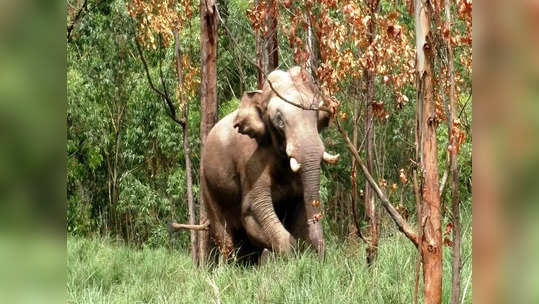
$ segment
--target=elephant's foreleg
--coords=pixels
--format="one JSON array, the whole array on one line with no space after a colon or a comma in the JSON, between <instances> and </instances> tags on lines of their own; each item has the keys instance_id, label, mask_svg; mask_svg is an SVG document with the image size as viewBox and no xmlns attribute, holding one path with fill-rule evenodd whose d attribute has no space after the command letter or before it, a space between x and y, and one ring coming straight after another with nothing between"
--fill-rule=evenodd
<instances>
[{"instance_id":1,"label":"elephant's foreleg","mask_svg":"<svg viewBox=\"0 0 539 304\"><path fill-rule=\"evenodd\" d=\"M269 189L261 188L254 188L245 195L242 208L244 219L248 220L249 225L245 225L245 229L250 237L256 239L261 240L266 243L266 247L271 248L277 252L289 252L295 241L291 234L287 231L277 216L274 209Z\"/></svg>"},{"instance_id":2,"label":"elephant's foreleg","mask_svg":"<svg viewBox=\"0 0 539 304\"><path fill-rule=\"evenodd\" d=\"M254 216L250 214L245 214L247 215L242 216L242 223L244 227L247 232L249 238L255 245L266 248L271 248L271 241L266 235L264 231L261 226L254 217Z\"/></svg>"}]
</instances>

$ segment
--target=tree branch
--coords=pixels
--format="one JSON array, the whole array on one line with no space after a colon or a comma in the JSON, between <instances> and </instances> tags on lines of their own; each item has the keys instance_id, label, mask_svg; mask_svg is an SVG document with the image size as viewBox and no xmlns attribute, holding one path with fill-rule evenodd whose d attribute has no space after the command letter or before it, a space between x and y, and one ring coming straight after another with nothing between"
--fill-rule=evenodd
<instances>
[{"instance_id":1,"label":"tree branch","mask_svg":"<svg viewBox=\"0 0 539 304\"><path fill-rule=\"evenodd\" d=\"M167 113L171 119L183 127L186 122L182 119L177 118L173 104L167 94L157 88L154 84L149 71L148 65L144 57L143 52L137 37L134 38L139 55L144 67L147 79L150 85L151 89L157 93L167 104L170 111L167 111Z\"/></svg>"},{"instance_id":2,"label":"tree branch","mask_svg":"<svg viewBox=\"0 0 539 304\"><path fill-rule=\"evenodd\" d=\"M464 111L467 105L471 99L472 95L473 94L469 94L469 95L465 103L461 109L461 110L458 115L459 120Z\"/></svg>"},{"instance_id":3,"label":"tree branch","mask_svg":"<svg viewBox=\"0 0 539 304\"><path fill-rule=\"evenodd\" d=\"M416 233L401 216L381 190L377 183L376 183L361 159L358 152L350 140L344 129L340 123L339 119L336 116L335 121L339 131L345 140L346 143L349 150L352 154L359 165L368 181L377 194L377 195L381 201L383 206L389 214L396 224L400 231L404 233L406 237L412 241L416 247L419 244L418 237Z\"/></svg>"},{"instance_id":4,"label":"tree branch","mask_svg":"<svg viewBox=\"0 0 539 304\"><path fill-rule=\"evenodd\" d=\"M80 18L84 9L87 9L87 4L88 0L85 0L82 6L80 7L71 23L67 27L67 40L70 41L71 41L71 34L75 24Z\"/></svg>"},{"instance_id":5,"label":"tree branch","mask_svg":"<svg viewBox=\"0 0 539 304\"><path fill-rule=\"evenodd\" d=\"M209 230L209 223L201 224L197 225L185 224L180 224L174 221L170 223L169 224L168 228L169 232L176 232L180 230L198 230L196 231L203 230Z\"/></svg>"},{"instance_id":6,"label":"tree branch","mask_svg":"<svg viewBox=\"0 0 539 304\"><path fill-rule=\"evenodd\" d=\"M170 112L170 116L176 121L178 121L175 108L174 105L171 100L166 84L162 68L162 61L160 58L159 63L159 70L161 83L166 97L166 102L168 106ZM161 38L159 38L161 50L163 47L161 39ZM183 123L179 123L182 125L183 127Z\"/></svg>"}]
</instances>

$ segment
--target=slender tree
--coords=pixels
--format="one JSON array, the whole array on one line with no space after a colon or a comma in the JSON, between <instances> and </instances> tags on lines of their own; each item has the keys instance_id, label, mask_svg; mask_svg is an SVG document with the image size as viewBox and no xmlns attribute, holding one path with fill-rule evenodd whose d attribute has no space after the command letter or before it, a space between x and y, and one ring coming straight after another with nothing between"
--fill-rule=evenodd
<instances>
[{"instance_id":1,"label":"slender tree","mask_svg":"<svg viewBox=\"0 0 539 304\"><path fill-rule=\"evenodd\" d=\"M218 14L215 0L200 0L201 30L201 105L200 109L201 113L200 131L201 145L201 151L203 151L204 144L208 133L216 122L218 117L217 96L217 75L216 71L217 67L217 16ZM201 156L199 176L201 185L199 199L200 206L199 219L201 225L209 224L204 196L206 190L202 181L203 161ZM209 250L209 233L206 229L199 231L199 263L204 264Z\"/></svg>"},{"instance_id":2,"label":"slender tree","mask_svg":"<svg viewBox=\"0 0 539 304\"><path fill-rule=\"evenodd\" d=\"M445 0L445 5L446 25L443 30L448 32L446 41L448 57L447 60L449 71L449 93L450 109L448 119L450 123L450 150L449 148L450 158L451 186L452 208L453 239L452 256L452 283L451 304L458 304L460 299L461 263L461 257L460 253L461 245L461 239L459 189L458 186L459 175L457 153L458 132L455 132L459 125L459 121L456 115L456 102L454 60L453 50L450 39L451 27L451 9L449 0Z\"/></svg>"},{"instance_id":3,"label":"slender tree","mask_svg":"<svg viewBox=\"0 0 539 304\"><path fill-rule=\"evenodd\" d=\"M278 21L277 17L278 11L278 0L268 0L266 4L265 22L266 26L264 28L263 51L263 65L264 73L268 74L279 66L279 61L278 38Z\"/></svg>"},{"instance_id":4,"label":"slender tree","mask_svg":"<svg viewBox=\"0 0 539 304\"><path fill-rule=\"evenodd\" d=\"M182 124L183 136L183 143L186 172L187 186L188 215L189 217L188 221L190 225L194 225L196 220L193 193L192 162L191 164L189 137L189 126L188 122L189 116L188 105L185 100L180 100L182 107L182 115L185 123ZM180 99L182 99L184 87L183 69L179 35L179 31L174 28L175 53L176 61L177 83ZM197 252L198 248L198 236L196 230L190 230L190 239L193 263L198 265L198 256Z\"/></svg>"},{"instance_id":5,"label":"slender tree","mask_svg":"<svg viewBox=\"0 0 539 304\"><path fill-rule=\"evenodd\" d=\"M185 13L180 16L172 9L175 5L174 1L159 3L147 2L139 0L134 0L128 6L129 13L134 19L138 20L140 29L135 42L150 86L164 101L169 117L182 128L182 132L186 174L186 179L189 225L182 225L175 222L170 223L169 229L175 230L182 229L191 229L190 236L193 262L198 263L198 239L196 230L204 229L206 227L194 225L196 220L193 192L192 163L190 156L188 113L188 100L192 93L196 84L192 77L197 71L191 66L183 66L183 62L188 61L186 56L182 56L179 36L181 28L185 26L192 14L190 1L183 2L183 9ZM141 42L147 47L151 46L156 49L154 34L158 37L160 49L168 46L171 39L174 39L174 52L177 87L176 103L169 92L160 66L161 89L157 87L152 79L148 65L144 57ZM180 117L177 113L176 106L179 106L182 113ZM149 36L149 40L145 39ZM147 21L154 20L154 22Z\"/></svg>"},{"instance_id":6,"label":"slender tree","mask_svg":"<svg viewBox=\"0 0 539 304\"><path fill-rule=\"evenodd\" d=\"M124 131L123 122L125 118L125 114L127 107L127 99L124 84L124 76L117 71L113 72L115 84L118 88L117 92L107 104L110 109L111 117L110 123L112 136L114 144L109 149L105 150L105 158L108 176L109 217L113 232L118 233L123 233L124 239L128 241L128 236L122 228L120 216L117 211L117 205L119 197L119 179L121 175L121 152L120 148L122 143L122 135Z\"/></svg>"},{"instance_id":7,"label":"slender tree","mask_svg":"<svg viewBox=\"0 0 539 304\"><path fill-rule=\"evenodd\" d=\"M374 151L374 134L375 124L373 107L374 99L374 72L377 58L373 58L373 66L364 68L365 90L366 102L364 120L364 132L366 140L365 145L365 154L367 170L373 175ZM369 266L373 263L377 255L378 237L377 220L377 216L375 204L375 195L372 187L368 182L365 185L364 199L365 211L365 218L368 225L368 234L369 242L366 251L367 262ZM374 20L375 16L379 6L379 0L370 0L368 3L368 9L371 20ZM376 31L376 22L369 22L368 27L369 34L367 39L370 46L373 42Z\"/></svg>"},{"instance_id":8,"label":"slender tree","mask_svg":"<svg viewBox=\"0 0 539 304\"><path fill-rule=\"evenodd\" d=\"M415 0L416 38L418 98L417 102L421 104L419 117L420 121L420 163L422 182L422 218L419 219L420 229L422 229L422 238L419 245L421 251L423 262L424 292L424 303L428 304L441 303L442 287L442 241L441 220L439 186L436 133L438 122L435 111L433 79L433 62L434 56L431 28L432 9L429 2L425 0Z\"/></svg>"}]
</instances>

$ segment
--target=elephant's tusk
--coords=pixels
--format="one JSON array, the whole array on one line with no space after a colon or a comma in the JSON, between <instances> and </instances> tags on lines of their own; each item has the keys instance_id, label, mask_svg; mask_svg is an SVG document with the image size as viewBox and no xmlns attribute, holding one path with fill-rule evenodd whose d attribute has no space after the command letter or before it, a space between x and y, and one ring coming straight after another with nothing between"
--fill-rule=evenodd
<instances>
[{"instance_id":1,"label":"elephant's tusk","mask_svg":"<svg viewBox=\"0 0 539 304\"><path fill-rule=\"evenodd\" d=\"M292 171L294 172L298 172L301 167L301 166L294 157L291 157L290 160L290 166Z\"/></svg>"},{"instance_id":2,"label":"elephant's tusk","mask_svg":"<svg viewBox=\"0 0 539 304\"><path fill-rule=\"evenodd\" d=\"M335 164L338 160L340 155L339 154L335 155L330 154L326 152L324 152L323 156L323 160L326 162L331 164Z\"/></svg>"}]
</instances>

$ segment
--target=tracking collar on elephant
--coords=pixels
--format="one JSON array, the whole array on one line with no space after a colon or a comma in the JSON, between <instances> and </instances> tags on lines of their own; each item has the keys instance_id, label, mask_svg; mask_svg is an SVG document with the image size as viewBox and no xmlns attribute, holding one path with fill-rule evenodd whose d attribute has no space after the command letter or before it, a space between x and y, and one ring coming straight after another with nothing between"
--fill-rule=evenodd
<instances>
[{"instance_id":1,"label":"tracking collar on elephant","mask_svg":"<svg viewBox=\"0 0 539 304\"><path fill-rule=\"evenodd\" d=\"M244 92L250 95L258 93L263 93L263 90L253 90L249 91Z\"/></svg>"}]
</instances>

